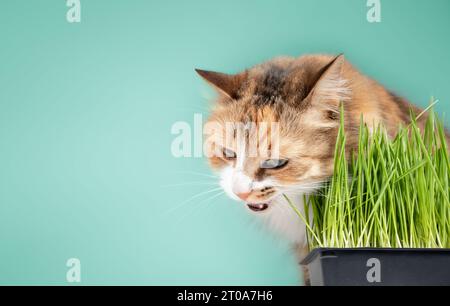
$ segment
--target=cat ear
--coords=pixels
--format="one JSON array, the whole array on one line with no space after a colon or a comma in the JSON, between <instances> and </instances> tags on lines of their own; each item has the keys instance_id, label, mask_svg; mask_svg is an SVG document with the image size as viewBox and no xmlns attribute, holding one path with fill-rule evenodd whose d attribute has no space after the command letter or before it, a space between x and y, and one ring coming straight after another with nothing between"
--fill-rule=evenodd
<instances>
[{"instance_id":1,"label":"cat ear","mask_svg":"<svg viewBox=\"0 0 450 306\"><path fill-rule=\"evenodd\" d=\"M245 78L245 73L233 75L216 72L197 69L195 70L198 74L211 85L220 93L232 99L238 99L238 92Z\"/></svg>"},{"instance_id":2,"label":"cat ear","mask_svg":"<svg viewBox=\"0 0 450 306\"><path fill-rule=\"evenodd\" d=\"M319 71L315 85L309 94L307 98L309 98L312 104L317 103L322 103L331 106L338 107L340 102L344 101L349 99L351 93L346 80L343 78L342 73L345 61L344 55L340 54Z\"/></svg>"}]
</instances>

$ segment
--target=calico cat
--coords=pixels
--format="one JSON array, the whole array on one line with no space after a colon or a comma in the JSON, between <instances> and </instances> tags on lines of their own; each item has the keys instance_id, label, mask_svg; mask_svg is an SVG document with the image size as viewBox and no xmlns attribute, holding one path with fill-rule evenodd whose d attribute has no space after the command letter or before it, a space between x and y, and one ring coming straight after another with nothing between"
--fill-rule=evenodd
<instances>
[{"instance_id":1,"label":"calico cat","mask_svg":"<svg viewBox=\"0 0 450 306\"><path fill-rule=\"evenodd\" d=\"M340 120L340 104L344 107L345 128L347 136L347 150L356 149L361 116L370 129L382 123L390 137L394 137L399 126L407 124L410 118L410 110L419 115L422 111L402 98L390 92L378 83L357 71L343 56L308 55L297 58L284 57L272 60L234 75L201 70L197 70L201 77L214 87L219 94L208 123L215 122L217 127L208 138L209 161L212 168L220 173L222 187L230 197L245 204L249 210L264 219L276 230L282 233L292 242L301 247L305 245L305 227L293 210L286 203L283 194L288 195L301 211L303 195L317 191L332 175L335 144ZM249 155L245 148L252 146L259 147L262 139L268 139L248 131L249 122L255 127L267 123L278 123L277 137L270 137L265 155ZM224 133L229 122L232 127L232 133ZM237 123L243 123L244 131L239 132ZM423 126L426 116L420 117L419 126ZM277 153L273 148L276 141ZM267 134L272 129L266 127Z\"/></svg>"}]
</instances>

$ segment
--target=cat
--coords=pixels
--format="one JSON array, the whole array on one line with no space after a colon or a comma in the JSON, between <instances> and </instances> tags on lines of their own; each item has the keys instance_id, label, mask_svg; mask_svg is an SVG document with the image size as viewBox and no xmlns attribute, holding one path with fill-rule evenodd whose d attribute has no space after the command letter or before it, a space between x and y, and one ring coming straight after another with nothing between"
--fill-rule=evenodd
<instances>
[{"instance_id":1,"label":"cat","mask_svg":"<svg viewBox=\"0 0 450 306\"><path fill-rule=\"evenodd\" d=\"M246 205L249 211L259 216L301 250L300 258L306 254L305 224L287 203L283 195L287 195L302 213L304 195L316 192L332 176L335 145L340 121L340 104L344 107L345 129L347 136L347 151L357 147L361 116L370 129L382 124L390 136L394 137L400 125L406 125L410 120L411 111L418 116L423 111L386 89L375 81L359 72L341 55L336 56L324 55L306 55L298 58L280 57L233 75L196 69L199 75L218 91L218 96L208 123L215 123L217 128L211 132L207 140L209 163L220 175L220 184L229 197ZM264 138L249 131L250 124L257 127L263 123L278 123L277 137L270 137L265 154L250 156L245 149L253 145L259 147L262 139L268 140L270 128L266 128ZM425 113L418 121L419 126L423 126L427 116ZM223 133L229 129L227 123L231 123L231 133ZM277 152L272 147L276 145L270 141L276 142Z\"/></svg>"}]
</instances>

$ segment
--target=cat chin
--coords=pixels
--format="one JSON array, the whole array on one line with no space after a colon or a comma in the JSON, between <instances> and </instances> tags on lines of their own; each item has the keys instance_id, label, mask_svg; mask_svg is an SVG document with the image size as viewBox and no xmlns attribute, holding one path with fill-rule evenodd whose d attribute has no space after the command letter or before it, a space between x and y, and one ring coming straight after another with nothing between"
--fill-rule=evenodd
<instances>
[{"instance_id":1,"label":"cat chin","mask_svg":"<svg viewBox=\"0 0 450 306\"><path fill-rule=\"evenodd\" d=\"M268 229L294 245L304 246L306 242L306 234L305 225L301 219L287 202L283 195L280 195L267 202L254 204L250 203L245 203L246 209L250 214L263 221ZM301 213L304 213L303 202L303 195L297 195L288 197ZM244 204L243 202L238 200L240 202ZM264 207L260 206L258 205L263 205Z\"/></svg>"},{"instance_id":2,"label":"cat chin","mask_svg":"<svg viewBox=\"0 0 450 306\"><path fill-rule=\"evenodd\" d=\"M304 245L306 241L306 234L305 225L301 219L292 208L288 204L283 196L281 195L271 201L269 206L264 212L251 212L256 216L262 218L267 227L291 243L297 245ZM303 195L290 196L291 201L302 214L304 212L303 205Z\"/></svg>"},{"instance_id":3,"label":"cat chin","mask_svg":"<svg viewBox=\"0 0 450 306\"><path fill-rule=\"evenodd\" d=\"M305 236L305 226L301 219L289 205L283 195L281 194L265 202L255 203L243 203L232 191L231 185L233 170L230 166L222 170L220 184L226 194L232 199L244 204L247 211L267 224L268 228L278 234L285 239L294 244L302 244L306 241ZM303 195L286 193L286 194L299 211L303 212Z\"/></svg>"},{"instance_id":4,"label":"cat chin","mask_svg":"<svg viewBox=\"0 0 450 306\"><path fill-rule=\"evenodd\" d=\"M250 203L246 203L247 209L251 214L260 219L262 219L265 224L269 229L277 234L282 238L293 244L303 246L306 241L306 234L305 225L301 219L292 208L287 203L283 195L280 195L265 203L258 203L254 204ZM298 210L303 213L304 212L303 205L303 194L289 197Z\"/></svg>"}]
</instances>

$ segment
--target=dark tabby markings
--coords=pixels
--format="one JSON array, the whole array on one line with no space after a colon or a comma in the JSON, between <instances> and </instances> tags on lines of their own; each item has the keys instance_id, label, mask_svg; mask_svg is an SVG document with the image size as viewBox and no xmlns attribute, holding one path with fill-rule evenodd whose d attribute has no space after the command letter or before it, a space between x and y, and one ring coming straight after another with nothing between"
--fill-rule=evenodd
<instances>
[{"instance_id":1,"label":"dark tabby markings","mask_svg":"<svg viewBox=\"0 0 450 306\"><path fill-rule=\"evenodd\" d=\"M256 96L259 98L255 101L255 105L258 106L272 105L276 103L276 98L282 96L282 90L285 84L286 78L286 70L279 67L271 67L266 73L261 84L257 89Z\"/></svg>"},{"instance_id":2,"label":"dark tabby markings","mask_svg":"<svg viewBox=\"0 0 450 306\"><path fill-rule=\"evenodd\" d=\"M410 120L410 116L411 108L409 104L406 100L401 97L390 91L391 92L388 92L392 99L400 109L401 111L401 117L404 122L409 122Z\"/></svg>"}]
</instances>

